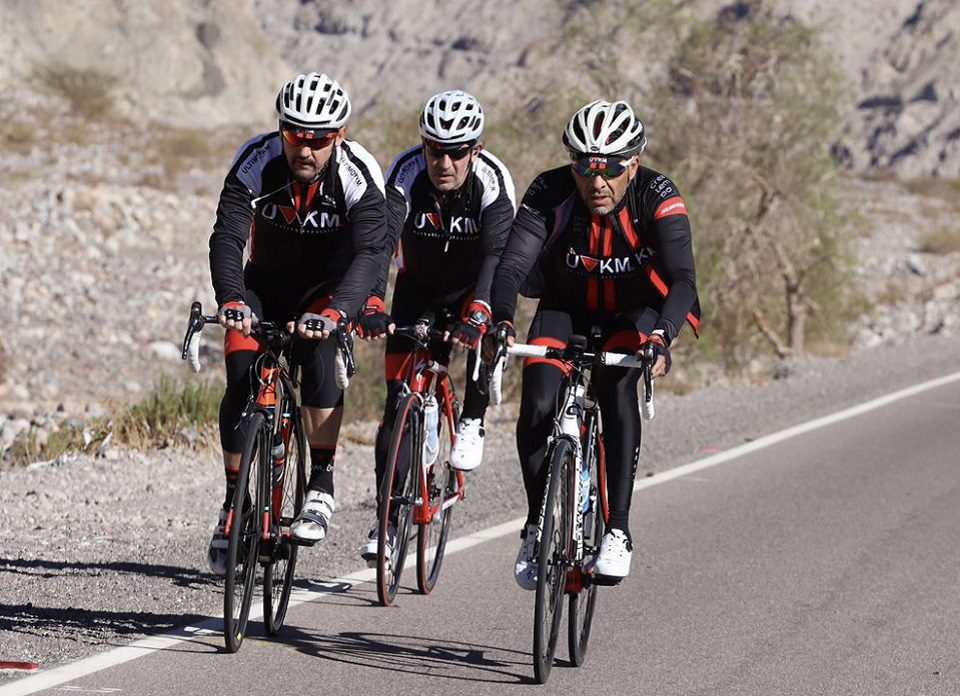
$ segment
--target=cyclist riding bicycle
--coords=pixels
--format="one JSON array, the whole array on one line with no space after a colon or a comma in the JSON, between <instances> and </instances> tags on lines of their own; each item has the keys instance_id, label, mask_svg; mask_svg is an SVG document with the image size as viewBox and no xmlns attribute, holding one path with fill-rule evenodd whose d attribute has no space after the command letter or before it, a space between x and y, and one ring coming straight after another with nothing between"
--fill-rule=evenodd
<instances>
[{"instance_id":1,"label":"cyclist riding bicycle","mask_svg":"<svg viewBox=\"0 0 960 696\"><path fill-rule=\"evenodd\" d=\"M451 343L461 349L475 349L490 324L490 283L515 213L515 194L511 176L501 161L483 148L484 112L477 99L462 90L449 90L430 97L422 110L418 124L422 142L398 155L388 169L386 192L389 238L393 242L399 270L392 299L392 317L383 312L390 256L383 256L380 281L358 322L361 336L382 336L392 332L393 322L409 326L429 311L439 318L445 312L459 319L448 335ZM451 466L467 472L481 463L484 437L483 420L489 398L468 379L456 443L450 457ZM378 486L382 474L411 344L400 337L388 336L385 360L387 395L376 447L376 467ZM368 560L376 557L376 524L360 553ZM468 374L476 358L471 352L467 360Z\"/></svg>"},{"instance_id":2,"label":"cyclist riding bicycle","mask_svg":"<svg viewBox=\"0 0 960 696\"><path fill-rule=\"evenodd\" d=\"M346 139L346 124L352 108L347 94L337 81L321 73L302 74L287 82L277 95L278 130L254 136L241 147L225 179L210 242L210 265L221 324L226 327L225 350L227 385L220 409L219 425L226 481L225 501L209 547L209 565L214 572L224 572L226 546L222 528L236 478L243 438L235 426L252 390L248 373L259 344L251 336L252 318L290 322L301 339L294 346L294 358L302 368L301 394L306 435L310 451L311 471L303 510L291 528L295 537L308 544L324 538L335 506L333 476L334 455L342 417L343 394L334 379L336 341L325 341L340 319L356 315L376 280L386 245L382 172L373 156L359 144ZM244 250L249 241L249 257L244 261Z\"/></svg>"},{"instance_id":3,"label":"cyclist riding bicycle","mask_svg":"<svg viewBox=\"0 0 960 696\"><path fill-rule=\"evenodd\" d=\"M601 330L602 350L639 354L652 349L657 358L651 372L655 378L667 374L671 365L669 347L687 319L698 333L699 310L689 221L684 202L672 180L640 164L646 141L644 126L626 102L597 100L576 111L561 137L572 163L540 174L527 189L493 280L492 302L494 322L506 332L508 345L515 341L513 322L517 293L541 298L526 339L532 344L563 347L571 334L591 335L593 326ZM610 521L602 540L595 573L615 579L628 576L633 546L629 529L629 510L640 449L641 428L636 386L642 370L597 367L593 373L592 388L600 406L604 434ZM521 406L517 424L517 445L529 507L515 568L516 581L525 589L536 589L535 532L545 487L547 439L551 432L563 364L552 359L529 358L524 362Z\"/></svg>"}]
</instances>

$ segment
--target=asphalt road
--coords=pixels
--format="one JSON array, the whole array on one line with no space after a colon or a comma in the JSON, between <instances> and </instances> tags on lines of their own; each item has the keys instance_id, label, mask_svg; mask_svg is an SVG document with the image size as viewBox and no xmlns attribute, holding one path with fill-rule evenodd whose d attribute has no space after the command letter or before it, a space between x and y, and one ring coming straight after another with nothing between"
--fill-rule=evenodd
<instances>
[{"instance_id":1,"label":"asphalt road","mask_svg":"<svg viewBox=\"0 0 960 696\"><path fill-rule=\"evenodd\" d=\"M960 381L953 381L854 416L782 439L766 438L702 463L644 480L634 499L632 531L639 544L631 576L618 588L602 588L595 631L585 666L569 668L563 644L545 693L597 692L665 695L960 694L960 426ZM29 693L42 686L52 693L185 694L243 693L326 694L521 693L532 689L532 594L516 588L509 576L517 544L515 533L505 532L448 557L436 592L427 598L410 593L411 573L395 608L378 608L373 584L356 580L310 585L311 601L292 608L282 635L268 641L257 624L237 655L225 655L217 633L159 645L161 649L125 648L102 656L103 669L80 676L54 670L0 688L0 694ZM141 652L137 659L109 665Z\"/></svg>"}]
</instances>

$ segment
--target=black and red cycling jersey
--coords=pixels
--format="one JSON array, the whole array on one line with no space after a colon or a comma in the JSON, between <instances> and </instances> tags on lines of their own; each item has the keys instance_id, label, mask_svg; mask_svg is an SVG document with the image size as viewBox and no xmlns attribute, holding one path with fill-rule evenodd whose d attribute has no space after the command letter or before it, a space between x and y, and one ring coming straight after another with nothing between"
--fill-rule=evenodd
<instances>
[{"instance_id":1,"label":"black and red cycling jersey","mask_svg":"<svg viewBox=\"0 0 960 696\"><path fill-rule=\"evenodd\" d=\"M593 214L581 200L569 165L541 173L529 187L521 203L493 282L492 303L494 322L513 319L518 291L526 296L548 298L552 306L562 306L577 315L607 316L648 307L660 314L654 329L663 329L668 340L673 340L686 320L699 333L700 310L696 286L690 224L683 199L673 181L651 169L641 166L616 208L604 216Z\"/></svg>"},{"instance_id":2,"label":"black and red cycling jersey","mask_svg":"<svg viewBox=\"0 0 960 696\"><path fill-rule=\"evenodd\" d=\"M400 154L387 170L386 200L390 249L396 256L400 275L404 276L404 284L420 294L449 295L472 289L475 298L489 303L490 287L499 256L507 239L515 210L514 186L507 168L491 153L482 151L476 156L462 186L457 190L444 194L437 192L429 178L422 146L418 145ZM375 294L384 298L390 253L382 259L380 278Z\"/></svg>"},{"instance_id":3,"label":"black and red cycling jersey","mask_svg":"<svg viewBox=\"0 0 960 696\"><path fill-rule=\"evenodd\" d=\"M378 278L380 260L386 252L386 227L384 217L384 188L381 170L372 155L356 142L346 140L335 146L328 165L318 181L305 185L293 179L283 153L280 134L273 132L253 137L241 147L226 177L220 197L215 225L209 242L211 272L217 302L244 301L245 284L282 286L291 303L308 296L332 295L331 307L353 317L359 310ZM244 266L244 250L249 239L249 257Z\"/></svg>"}]
</instances>

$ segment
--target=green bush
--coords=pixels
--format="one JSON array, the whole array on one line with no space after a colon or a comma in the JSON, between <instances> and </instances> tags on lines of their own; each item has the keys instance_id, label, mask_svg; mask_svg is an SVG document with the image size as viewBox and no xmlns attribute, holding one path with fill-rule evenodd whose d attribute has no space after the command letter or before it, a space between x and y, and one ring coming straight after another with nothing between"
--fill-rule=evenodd
<instances>
[{"instance_id":1,"label":"green bush","mask_svg":"<svg viewBox=\"0 0 960 696\"><path fill-rule=\"evenodd\" d=\"M208 380L191 380L184 382L162 377L156 389L150 396L126 410L115 420L112 427L117 443L143 447L160 447L175 443L182 430L189 428L209 430L216 425L223 386Z\"/></svg>"},{"instance_id":2,"label":"green bush","mask_svg":"<svg viewBox=\"0 0 960 696\"><path fill-rule=\"evenodd\" d=\"M780 356L800 355L817 345L819 336L830 335L845 343L844 326L862 304L851 277L854 261L848 245L850 221L838 212L839 171L827 148L835 139L842 85L831 56L818 45L812 32L796 20L777 15L766 1L738 3L738 14L723 10L716 20L695 23L681 42L653 96L659 112L670 119L651 134L650 158L676 177L691 210L706 331L701 351L715 360L721 356L729 369L773 352Z\"/></svg>"}]
</instances>

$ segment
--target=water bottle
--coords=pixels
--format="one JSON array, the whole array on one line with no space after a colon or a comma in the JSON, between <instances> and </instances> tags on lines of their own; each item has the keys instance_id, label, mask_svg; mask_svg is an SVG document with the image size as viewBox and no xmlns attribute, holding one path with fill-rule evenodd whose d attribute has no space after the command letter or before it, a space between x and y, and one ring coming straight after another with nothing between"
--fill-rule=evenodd
<instances>
[{"instance_id":1,"label":"water bottle","mask_svg":"<svg viewBox=\"0 0 960 696\"><path fill-rule=\"evenodd\" d=\"M589 509L590 477L589 467L585 457L582 458L580 476L581 480L580 485L580 500L581 512L586 513Z\"/></svg>"},{"instance_id":2,"label":"water bottle","mask_svg":"<svg viewBox=\"0 0 960 696\"><path fill-rule=\"evenodd\" d=\"M592 537L594 516L590 512L591 503L590 498L590 473L585 458L581 465L581 489L580 494L581 510L583 517L583 539L588 540Z\"/></svg>"},{"instance_id":3,"label":"water bottle","mask_svg":"<svg viewBox=\"0 0 960 696\"><path fill-rule=\"evenodd\" d=\"M271 450L271 455L273 467L272 472L272 476L273 486L278 486L282 479L284 467L285 445L280 434L276 432Z\"/></svg>"},{"instance_id":4,"label":"water bottle","mask_svg":"<svg viewBox=\"0 0 960 696\"><path fill-rule=\"evenodd\" d=\"M423 409L425 430L425 437L423 445L423 455L424 465L428 466L432 465L438 456L439 448L438 426L439 412L437 401L433 395L429 395L425 400Z\"/></svg>"}]
</instances>

